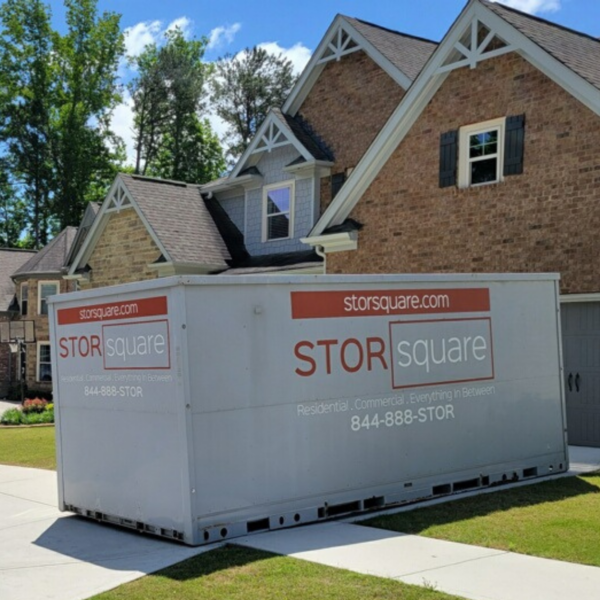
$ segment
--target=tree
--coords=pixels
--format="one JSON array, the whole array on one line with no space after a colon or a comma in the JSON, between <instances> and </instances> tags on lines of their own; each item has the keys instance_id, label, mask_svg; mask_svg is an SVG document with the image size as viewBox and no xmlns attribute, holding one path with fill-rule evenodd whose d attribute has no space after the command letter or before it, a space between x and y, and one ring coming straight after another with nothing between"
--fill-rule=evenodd
<instances>
[{"instance_id":1,"label":"tree","mask_svg":"<svg viewBox=\"0 0 600 600\"><path fill-rule=\"evenodd\" d=\"M51 161L51 146L50 117L52 89L51 38L50 16L49 9L38 0L7 0L0 9L0 18L4 26L0 40L0 77L4 84L0 88L0 139L6 146L6 156L3 162L4 182L8 186L9 172L18 184L10 188L11 203L17 203L17 188L22 199L27 198L31 236L38 247L47 242L50 195L54 176Z\"/></svg>"},{"instance_id":2,"label":"tree","mask_svg":"<svg viewBox=\"0 0 600 600\"><path fill-rule=\"evenodd\" d=\"M114 173L115 152L110 148L115 139L109 129L109 123L111 112L121 98L117 86L117 71L119 59L124 55L123 35L120 30L120 15L106 12L98 16L96 5L97 0L65 0L68 31L65 35L54 34L53 48L56 59L56 97L53 109L53 159L56 172L53 211L59 220L61 229L68 225L78 225L89 198L87 191L98 176Z\"/></svg>"},{"instance_id":3,"label":"tree","mask_svg":"<svg viewBox=\"0 0 600 600\"><path fill-rule=\"evenodd\" d=\"M8 169L5 161L0 161L0 247L12 248L21 246L20 240L22 232L25 228L27 220L27 212L24 202L18 198L12 185L9 179Z\"/></svg>"},{"instance_id":4,"label":"tree","mask_svg":"<svg viewBox=\"0 0 600 600\"><path fill-rule=\"evenodd\" d=\"M221 147L207 120L202 119L205 81L211 67L202 61L207 42L205 38L198 40L186 40L181 30L176 29L167 32L164 46L152 44L133 60L139 75L130 83L129 88L133 101L136 154L135 171L139 173L198 183L202 183L219 176L224 167Z\"/></svg>"},{"instance_id":5,"label":"tree","mask_svg":"<svg viewBox=\"0 0 600 600\"><path fill-rule=\"evenodd\" d=\"M50 9L39 0L6 0L0 9L0 82L0 135L18 196L26 203L30 217L29 229L37 247L45 245L48 235L68 225L77 225L88 200L97 198L99 180L107 187L114 174L120 147L108 127L111 112L120 98L116 80L118 62L124 51L123 37L119 25L119 16L111 12L98 16L95 0L65 0L67 33L62 35L51 29Z\"/></svg>"},{"instance_id":6,"label":"tree","mask_svg":"<svg viewBox=\"0 0 600 600\"><path fill-rule=\"evenodd\" d=\"M238 157L249 143L266 116L271 107L281 107L295 82L291 61L280 55L269 54L266 50L255 46L251 49L247 49L234 58L228 54L217 61L214 75L211 81L212 93L211 99L216 108L216 114L229 125L225 139L230 142L230 152Z\"/></svg>"}]
</instances>

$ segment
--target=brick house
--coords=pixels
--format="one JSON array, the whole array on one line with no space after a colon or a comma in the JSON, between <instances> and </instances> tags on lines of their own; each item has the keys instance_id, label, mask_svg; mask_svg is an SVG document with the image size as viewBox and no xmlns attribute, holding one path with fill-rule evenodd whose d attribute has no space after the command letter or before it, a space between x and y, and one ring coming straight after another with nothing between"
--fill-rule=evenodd
<instances>
[{"instance_id":1,"label":"brick house","mask_svg":"<svg viewBox=\"0 0 600 600\"><path fill-rule=\"evenodd\" d=\"M16 318L34 322L36 342L26 344L25 363L25 382L28 388L48 392L52 390L51 363L51 352L50 348L47 298L52 295L75 290L73 283L63 279L64 272L63 268L77 234L77 227L67 227L42 249L32 255L28 260L12 273L12 279L14 283L15 296L18 313Z\"/></svg>"},{"instance_id":2,"label":"brick house","mask_svg":"<svg viewBox=\"0 0 600 600\"><path fill-rule=\"evenodd\" d=\"M323 206L321 217L304 241L326 255L327 273L560 272L567 412L571 444L600 445L600 265L598 261L600 216L598 208L600 175L600 40L486 0L470 0L330 204ZM358 221L363 229L347 226Z\"/></svg>"},{"instance_id":3,"label":"brick house","mask_svg":"<svg viewBox=\"0 0 600 600\"><path fill-rule=\"evenodd\" d=\"M176 274L323 273L508 272L558 271L562 276L565 373L571 442L600 444L600 366L591 357L600 354L600 266L593 259L598 249L595 232L600 218L596 205L600 165L597 143L600 126L600 42L594 38L486 0L470 0L439 44L341 15L334 19L282 108L271 111L231 173L222 179L199 186L119 174L86 238L73 259L67 277L78 279L83 288Z\"/></svg>"},{"instance_id":4,"label":"brick house","mask_svg":"<svg viewBox=\"0 0 600 600\"><path fill-rule=\"evenodd\" d=\"M0 324L15 320L19 316L20 309L15 292L15 285L11 278L12 274L23 265L34 255L36 251L1 248L0 253ZM4 342L0 344L0 399L5 396L11 384L16 381L19 362L17 353L12 353L8 343Z\"/></svg>"}]
</instances>

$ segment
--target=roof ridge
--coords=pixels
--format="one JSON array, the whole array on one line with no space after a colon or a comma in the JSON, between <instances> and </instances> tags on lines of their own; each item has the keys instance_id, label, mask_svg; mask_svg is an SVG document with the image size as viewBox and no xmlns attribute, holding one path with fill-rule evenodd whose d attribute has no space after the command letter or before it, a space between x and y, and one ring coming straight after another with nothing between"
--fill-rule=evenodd
<instances>
[{"instance_id":1,"label":"roof ridge","mask_svg":"<svg viewBox=\"0 0 600 600\"><path fill-rule=\"evenodd\" d=\"M488 6L493 5L499 6L503 9L517 14L527 18L562 30L591 40L600 44L600 38L594 36L574 29L553 21L534 15L524 12L504 4L501 2L495 2L488 0L480 0L481 3Z\"/></svg>"},{"instance_id":2,"label":"roof ridge","mask_svg":"<svg viewBox=\"0 0 600 600\"><path fill-rule=\"evenodd\" d=\"M4 251L15 252L20 253L18 252L25 253L37 253L38 251L34 249L17 248L1 247L0 246L0 251Z\"/></svg>"},{"instance_id":3,"label":"roof ridge","mask_svg":"<svg viewBox=\"0 0 600 600\"><path fill-rule=\"evenodd\" d=\"M404 37L432 44L438 46L439 42L430 39L396 30L374 23L355 17L350 17L342 15L346 18L354 19L359 22L366 25Z\"/></svg>"},{"instance_id":4,"label":"roof ridge","mask_svg":"<svg viewBox=\"0 0 600 600\"><path fill-rule=\"evenodd\" d=\"M187 187L191 185L186 182L181 181L159 178L161 177L154 177L137 174L123 173L118 174L122 176L124 175L130 177L135 180L143 181L152 182L164 185L172 185L178 187Z\"/></svg>"}]
</instances>

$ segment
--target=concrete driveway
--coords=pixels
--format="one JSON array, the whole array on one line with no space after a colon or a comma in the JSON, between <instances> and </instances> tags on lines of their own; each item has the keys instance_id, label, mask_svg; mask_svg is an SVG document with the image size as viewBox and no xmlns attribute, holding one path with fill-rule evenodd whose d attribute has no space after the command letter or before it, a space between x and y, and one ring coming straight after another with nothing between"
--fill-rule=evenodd
<instances>
[{"instance_id":1,"label":"concrete driveway","mask_svg":"<svg viewBox=\"0 0 600 600\"><path fill-rule=\"evenodd\" d=\"M89 597L213 548L214 546L194 549L106 526L58 512L56 472L0 465L0 600L77 600Z\"/></svg>"}]
</instances>

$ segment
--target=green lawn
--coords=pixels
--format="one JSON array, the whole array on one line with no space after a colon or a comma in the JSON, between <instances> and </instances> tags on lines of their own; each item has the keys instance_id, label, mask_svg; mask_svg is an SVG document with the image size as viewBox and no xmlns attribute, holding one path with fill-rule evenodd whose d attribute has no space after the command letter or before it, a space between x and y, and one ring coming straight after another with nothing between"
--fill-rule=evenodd
<instances>
[{"instance_id":1,"label":"green lawn","mask_svg":"<svg viewBox=\"0 0 600 600\"><path fill-rule=\"evenodd\" d=\"M47 469L56 469L55 444L55 427L8 428L0 427L0 464Z\"/></svg>"},{"instance_id":2,"label":"green lawn","mask_svg":"<svg viewBox=\"0 0 600 600\"><path fill-rule=\"evenodd\" d=\"M408 585L392 580L363 575L299 560L235 546L230 546L203 554L94 597L92 600L199 600L335 600L456 600L456 596L451 596L429 589Z\"/></svg>"},{"instance_id":3,"label":"green lawn","mask_svg":"<svg viewBox=\"0 0 600 600\"><path fill-rule=\"evenodd\" d=\"M594 474L588 476L563 478L523 487L481 495L393 515L384 516L362 521L364 525L458 542L590 565L600 566L600 475Z\"/></svg>"}]
</instances>

